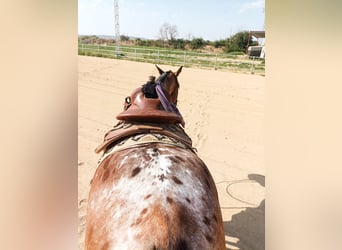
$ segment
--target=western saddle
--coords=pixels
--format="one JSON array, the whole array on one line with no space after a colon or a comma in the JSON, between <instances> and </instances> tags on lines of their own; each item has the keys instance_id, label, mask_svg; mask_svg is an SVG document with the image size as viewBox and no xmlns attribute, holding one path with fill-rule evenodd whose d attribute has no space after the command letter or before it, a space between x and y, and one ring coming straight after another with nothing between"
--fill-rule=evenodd
<instances>
[{"instance_id":1,"label":"western saddle","mask_svg":"<svg viewBox=\"0 0 342 250\"><path fill-rule=\"evenodd\" d=\"M142 91L147 84L154 84L154 78L150 77L150 81L143 86L133 91L131 95L125 98L124 111L117 115L117 119L121 121L105 134L103 143L95 149L96 154L103 150L106 151L114 145L122 141L126 138L135 135L152 133L164 135L185 145L185 146L193 151L191 138L186 134L184 130L179 124L183 122L182 116L173 112L165 111L159 98L148 98L146 94Z\"/></svg>"}]
</instances>

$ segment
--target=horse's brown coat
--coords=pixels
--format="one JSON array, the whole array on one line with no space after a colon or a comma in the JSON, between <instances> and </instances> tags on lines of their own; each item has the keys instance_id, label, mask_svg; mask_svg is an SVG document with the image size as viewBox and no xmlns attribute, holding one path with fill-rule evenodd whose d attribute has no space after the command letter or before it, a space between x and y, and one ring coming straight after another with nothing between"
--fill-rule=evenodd
<instances>
[{"instance_id":1,"label":"horse's brown coat","mask_svg":"<svg viewBox=\"0 0 342 250\"><path fill-rule=\"evenodd\" d=\"M215 184L207 167L201 159L191 150L160 143L151 143L147 145L143 145L118 151L106 157L99 165L92 181L88 202L86 234L86 249L225 249L224 232L221 213ZM175 75L180 74L179 69Z\"/></svg>"},{"instance_id":2,"label":"horse's brown coat","mask_svg":"<svg viewBox=\"0 0 342 250\"><path fill-rule=\"evenodd\" d=\"M123 150L106 158L98 168L94 177L89 199L88 219L87 224L92 226L87 235L87 243L88 249L97 249L96 246L104 245L110 242L112 246L126 246L122 249L152 249L153 245L160 249L173 249L169 247L180 240L190 249L224 249L224 244L222 220L215 185L205 164L193 153L181 148L176 148L164 145L155 144L150 146ZM112 166L115 170L109 177L105 179L108 164L122 162L126 155L135 156L130 159L126 159L122 165L118 163ZM177 155L183 158L182 162L175 164L173 155ZM150 155L150 159L146 161L141 155ZM153 152L158 147L158 153Z\"/></svg>"}]
</instances>

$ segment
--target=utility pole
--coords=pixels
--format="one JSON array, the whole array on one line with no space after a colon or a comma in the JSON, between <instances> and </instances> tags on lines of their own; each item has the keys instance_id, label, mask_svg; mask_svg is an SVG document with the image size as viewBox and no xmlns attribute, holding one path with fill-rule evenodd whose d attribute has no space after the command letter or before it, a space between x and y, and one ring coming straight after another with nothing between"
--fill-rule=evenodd
<instances>
[{"instance_id":1,"label":"utility pole","mask_svg":"<svg viewBox=\"0 0 342 250\"><path fill-rule=\"evenodd\" d=\"M115 36L116 44L115 51L116 57L119 57L120 55L120 37L119 20L119 5L118 0L114 0L114 11L115 29Z\"/></svg>"}]
</instances>

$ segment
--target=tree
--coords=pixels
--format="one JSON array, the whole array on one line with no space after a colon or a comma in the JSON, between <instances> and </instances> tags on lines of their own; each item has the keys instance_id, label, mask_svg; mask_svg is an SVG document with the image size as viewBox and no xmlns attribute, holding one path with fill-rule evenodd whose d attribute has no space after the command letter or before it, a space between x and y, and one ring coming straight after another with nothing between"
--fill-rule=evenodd
<instances>
[{"instance_id":1,"label":"tree","mask_svg":"<svg viewBox=\"0 0 342 250\"><path fill-rule=\"evenodd\" d=\"M172 48L177 49L184 49L186 44L186 41L183 39L176 39L172 41L171 40L171 44Z\"/></svg>"},{"instance_id":2,"label":"tree","mask_svg":"<svg viewBox=\"0 0 342 250\"><path fill-rule=\"evenodd\" d=\"M120 40L123 41L129 41L130 40L129 36L125 35L120 35Z\"/></svg>"},{"instance_id":3,"label":"tree","mask_svg":"<svg viewBox=\"0 0 342 250\"><path fill-rule=\"evenodd\" d=\"M175 40L178 34L178 30L176 25L171 25L167 23L164 23L161 27L159 31L160 39L167 42Z\"/></svg>"},{"instance_id":4,"label":"tree","mask_svg":"<svg viewBox=\"0 0 342 250\"><path fill-rule=\"evenodd\" d=\"M255 43L249 35L249 32L247 31L242 31L240 32L239 32L229 38L225 49L226 52L239 51L245 52L247 49L248 44L250 45L254 45Z\"/></svg>"},{"instance_id":5,"label":"tree","mask_svg":"<svg viewBox=\"0 0 342 250\"><path fill-rule=\"evenodd\" d=\"M193 38L190 43L191 48L194 49L198 49L204 46L205 45L205 41L201 38Z\"/></svg>"},{"instance_id":6,"label":"tree","mask_svg":"<svg viewBox=\"0 0 342 250\"><path fill-rule=\"evenodd\" d=\"M223 40L221 39L222 40L217 40L212 42L212 44L215 48L224 47L226 46L228 39Z\"/></svg>"}]
</instances>

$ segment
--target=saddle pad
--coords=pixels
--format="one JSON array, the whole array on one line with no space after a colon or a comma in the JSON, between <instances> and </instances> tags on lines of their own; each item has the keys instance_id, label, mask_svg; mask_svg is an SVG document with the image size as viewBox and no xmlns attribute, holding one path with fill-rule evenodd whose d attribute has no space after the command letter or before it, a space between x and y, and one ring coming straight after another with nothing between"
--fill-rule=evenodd
<instances>
[{"instance_id":1,"label":"saddle pad","mask_svg":"<svg viewBox=\"0 0 342 250\"><path fill-rule=\"evenodd\" d=\"M103 143L98 146L95 150L96 154L102 151L102 150L106 150L108 146L115 143L119 143L119 141L127 137L139 134L143 134L156 133L168 136L179 141L185 145L190 149L193 150L192 143L191 139L179 125L173 124L165 124L143 123L135 123L119 122L113 129L109 131L105 134Z\"/></svg>"},{"instance_id":2,"label":"saddle pad","mask_svg":"<svg viewBox=\"0 0 342 250\"><path fill-rule=\"evenodd\" d=\"M187 146L181 142L172 138L161 134L156 133L150 134L144 134L134 135L130 137L125 138L118 143L113 145L113 144L106 149L104 153L101 157L98 162L98 165L107 157L115 152L134 147L138 147L147 144L153 143L157 143L166 144L166 145L180 147L186 149L189 147Z\"/></svg>"}]
</instances>

